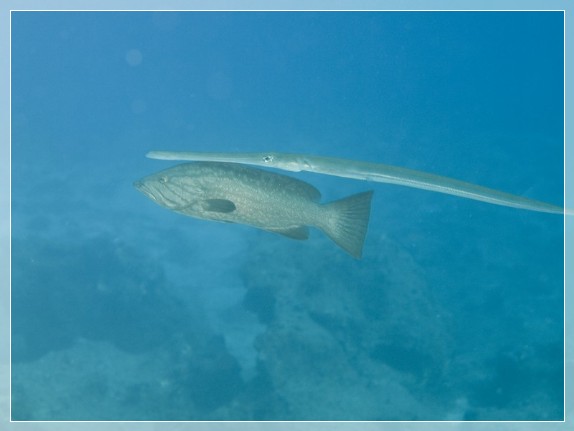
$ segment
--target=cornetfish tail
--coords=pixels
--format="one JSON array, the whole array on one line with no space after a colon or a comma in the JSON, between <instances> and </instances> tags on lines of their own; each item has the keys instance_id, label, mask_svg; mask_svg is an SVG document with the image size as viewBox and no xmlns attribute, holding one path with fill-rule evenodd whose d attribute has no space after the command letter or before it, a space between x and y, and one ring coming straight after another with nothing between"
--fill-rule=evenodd
<instances>
[{"instance_id":1,"label":"cornetfish tail","mask_svg":"<svg viewBox=\"0 0 574 431\"><path fill-rule=\"evenodd\" d=\"M363 246L369 222L371 202L373 191L369 191L361 193L333 202L324 205L326 212L326 216L322 222L318 227L338 245L352 256L358 259L361 258Z\"/></svg>"}]
</instances>

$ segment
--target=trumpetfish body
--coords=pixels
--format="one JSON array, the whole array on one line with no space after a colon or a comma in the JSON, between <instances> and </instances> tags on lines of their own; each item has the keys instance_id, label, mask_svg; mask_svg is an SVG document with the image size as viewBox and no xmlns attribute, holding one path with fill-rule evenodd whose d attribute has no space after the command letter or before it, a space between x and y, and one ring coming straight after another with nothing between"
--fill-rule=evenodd
<instances>
[{"instance_id":1,"label":"trumpetfish body","mask_svg":"<svg viewBox=\"0 0 574 431\"><path fill-rule=\"evenodd\" d=\"M272 152L264 153L217 153L150 151L146 156L151 159L221 162L225 162L274 168L295 172L304 171L326 174L335 176L369 181L393 184L431 191L489 203L497 205L547 213L571 215L573 212L556 205L512 194L451 178L416 170L379 163L352 160L330 157L300 154Z\"/></svg>"}]
</instances>

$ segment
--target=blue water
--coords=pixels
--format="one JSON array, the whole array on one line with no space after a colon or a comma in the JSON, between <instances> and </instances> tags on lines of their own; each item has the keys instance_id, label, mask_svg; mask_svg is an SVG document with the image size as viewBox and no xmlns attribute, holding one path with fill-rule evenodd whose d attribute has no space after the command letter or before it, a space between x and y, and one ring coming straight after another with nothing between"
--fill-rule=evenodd
<instances>
[{"instance_id":1,"label":"blue water","mask_svg":"<svg viewBox=\"0 0 574 431\"><path fill-rule=\"evenodd\" d=\"M363 258L355 261L317 230L308 241L296 241L241 225L221 224L179 216L155 204L132 187L135 180L174 164L143 157L150 150L301 152L386 163L423 170L562 205L563 187L563 15L556 13L15 13L12 17L12 411L14 420L561 420L563 416L563 222L560 216L511 209L413 189L307 173L291 174L320 188L325 202L369 189L375 192Z\"/></svg>"}]
</instances>

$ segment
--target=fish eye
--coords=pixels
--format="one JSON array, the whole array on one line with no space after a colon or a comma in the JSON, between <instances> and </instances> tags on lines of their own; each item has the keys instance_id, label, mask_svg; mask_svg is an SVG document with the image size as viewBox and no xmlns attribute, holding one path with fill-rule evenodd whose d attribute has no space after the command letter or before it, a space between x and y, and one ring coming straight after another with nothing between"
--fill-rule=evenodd
<instances>
[{"instance_id":1,"label":"fish eye","mask_svg":"<svg viewBox=\"0 0 574 431\"><path fill-rule=\"evenodd\" d=\"M273 161L273 157L271 155L267 155L263 157L263 161L266 163L272 162Z\"/></svg>"},{"instance_id":2,"label":"fish eye","mask_svg":"<svg viewBox=\"0 0 574 431\"><path fill-rule=\"evenodd\" d=\"M167 176L162 176L159 178L159 182L163 184L167 183L168 181L168 180Z\"/></svg>"}]
</instances>

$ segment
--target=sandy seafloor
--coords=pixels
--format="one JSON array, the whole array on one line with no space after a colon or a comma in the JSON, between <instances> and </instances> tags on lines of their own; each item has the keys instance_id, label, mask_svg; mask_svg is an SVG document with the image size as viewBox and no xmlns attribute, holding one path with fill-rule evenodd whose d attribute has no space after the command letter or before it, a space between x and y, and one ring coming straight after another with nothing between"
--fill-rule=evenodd
<instances>
[{"instance_id":1,"label":"sandy seafloor","mask_svg":"<svg viewBox=\"0 0 574 431\"><path fill-rule=\"evenodd\" d=\"M305 152L389 163L443 174L561 205L563 187L561 68L561 17L531 15L486 17L445 15L341 16L205 16L21 14L13 20L12 229L12 414L14 420L562 420L563 412L563 219L559 216L510 209L412 189L309 174L289 174L318 186L326 202L368 189L375 190L369 230L362 260L352 259L316 230L308 241L299 242L244 226L220 224L186 218L156 206L132 187L133 180L171 165L143 158L147 150L264 151Z\"/></svg>"}]
</instances>

